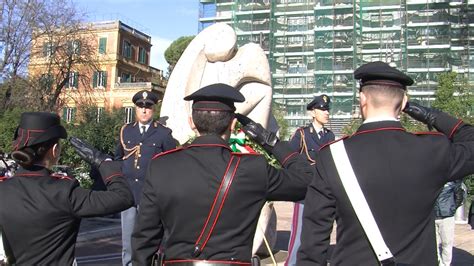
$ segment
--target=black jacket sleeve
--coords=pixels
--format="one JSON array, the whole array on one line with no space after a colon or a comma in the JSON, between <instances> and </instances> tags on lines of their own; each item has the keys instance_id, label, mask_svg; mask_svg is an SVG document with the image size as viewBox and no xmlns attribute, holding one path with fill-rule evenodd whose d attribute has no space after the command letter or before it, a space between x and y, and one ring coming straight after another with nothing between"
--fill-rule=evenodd
<instances>
[{"instance_id":1,"label":"black jacket sleeve","mask_svg":"<svg viewBox=\"0 0 474 266\"><path fill-rule=\"evenodd\" d=\"M305 158L292 149L288 143L280 140L273 149L273 153L284 169L277 169L269 165L267 167L268 179L267 200L292 201L299 201L305 198L306 190L314 175L314 169Z\"/></svg>"},{"instance_id":2,"label":"black jacket sleeve","mask_svg":"<svg viewBox=\"0 0 474 266\"><path fill-rule=\"evenodd\" d=\"M78 182L74 182L70 188L69 195L72 211L75 216L85 217L112 214L126 209L134 205L133 196L126 181L121 172L121 162L106 161L101 164L99 170L107 188L107 191L94 191L80 187Z\"/></svg>"},{"instance_id":3,"label":"black jacket sleeve","mask_svg":"<svg viewBox=\"0 0 474 266\"><path fill-rule=\"evenodd\" d=\"M158 251L163 237L164 231L161 220L161 216L158 204L155 185L153 181L157 179L155 176L151 176L151 171L149 170L153 167L148 167L147 174L146 174L144 187L137 218L132 236L132 265L150 265L154 254Z\"/></svg>"},{"instance_id":4,"label":"black jacket sleeve","mask_svg":"<svg viewBox=\"0 0 474 266\"><path fill-rule=\"evenodd\" d=\"M327 253L330 242L330 236L334 222L336 207L336 200L328 185L322 176L326 176L324 170L322 163L318 163L315 177L308 188L305 200L305 207L303 213L303 222L301 236L301 244L297 256L297 265L327 265Z\"/></svg>"},{"instance_id":5,"label":"black jacket sleeve","mask_svg":"<svg viewBox=\"0 0 474 266\"><path fill-rule=\"evenodd\" d=\"M434 125L436 129L446 135L452 142L450 149L450 154L449 158L450 162L450 170L449 181L460 179L472 173L472 169L474 169L474 127L445 113L441 112L437 117Z\"/></svg>"}]
</instances>

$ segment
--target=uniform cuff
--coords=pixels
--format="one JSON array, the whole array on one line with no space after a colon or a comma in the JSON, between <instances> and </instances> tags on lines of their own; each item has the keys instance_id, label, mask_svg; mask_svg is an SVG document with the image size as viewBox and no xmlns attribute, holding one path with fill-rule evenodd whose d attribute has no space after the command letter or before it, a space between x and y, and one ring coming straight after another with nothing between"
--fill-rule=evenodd
<instances>
[{"instance_id":1,"label":"uniform cuff","mask_svg":"<svg viewBox=\"0 0 474 266\"><path fill-rule=\"evenodd\" d=\"M289 159L298 154L298 153L293 150L287 141L278 141L273 148L272 152L275 157L280 163L283 166Z\"/></svg>"},{"instance_id":2,"label":"uniform cuff","mask_svg":"<svg viewBox=\"0 0 474 266\"><path fill-rule=\"evenodd\" d=\"M458 128L464 124L461 120L454 117L446 113L442 112L440 112L436 118L436 120L434 124L435 128L440 132L441 132L450 138L452 138L452 137Z\"/></svg>"},{"instance_id":3,"label":"uniform cuff","mask_svg":"<svg viewBox=\"0 0 474 266\"><path fill-rule=\"evenodd\" d=\"M100 165L99 169L101 176L101 177L105 184L111 180L111 178L118 176L123 176L121 169L122 165L122 161L105 161Z\"/></svg>"}]
</instances>

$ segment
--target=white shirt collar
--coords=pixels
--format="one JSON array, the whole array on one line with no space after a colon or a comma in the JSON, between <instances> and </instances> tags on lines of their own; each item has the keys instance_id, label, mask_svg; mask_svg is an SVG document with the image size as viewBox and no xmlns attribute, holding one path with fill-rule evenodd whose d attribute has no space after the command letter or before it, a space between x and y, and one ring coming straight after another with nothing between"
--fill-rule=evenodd
<instances>
[{"instance_id":1,"label":"white shirt collar","mask_svg":"<svg viewBox=\"0 0 474 266\"><path fill-rule=\"evenodd\" d=\"M140 132L142 131L142 127L145 126L145 132L147 131L151 124L151 120L149 123L145 124L143 124L139 122L139 126Z\"/></svg>"},{"instance_id":2,"label":"white shirt collar","mask_svg":"<svg viewBox=\"0 0 474 266\"><path fill-rule=\"evenodd\" d=\"M312 125L316 132L317 133L318 133L323 130L323 127L321 127L317 126L313 121L312 124Z\"/></svg>"},{"instance_id":3,"label":"white shirt collar","mask_svg":"<svg viewBox=\"0 0 474 266\"><path fill-rule=\"evenodd\" d=\"M363 121L363 124L375 122L386 121L399 121L399 120L393 117L387 116L378 116L370 118L369 118Z\"/></svg>"}]
</instances>

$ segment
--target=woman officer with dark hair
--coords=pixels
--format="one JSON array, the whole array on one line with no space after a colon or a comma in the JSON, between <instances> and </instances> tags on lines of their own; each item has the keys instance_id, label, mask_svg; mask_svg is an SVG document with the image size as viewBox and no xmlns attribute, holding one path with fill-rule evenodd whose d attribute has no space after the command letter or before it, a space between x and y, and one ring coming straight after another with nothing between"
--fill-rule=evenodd
<instances>
[{"instance_id":1,"label":"woman officer with dark hair","mask_svg":"<svg viewBox=\"0 0 474 266\"><path fill-rule=\"evenodd\" d=\"M8 263L20 265L72 265L74 261L74 251L81 218L85 217L98 216L119 212L133 205L133 197L124 178L121 173L121 162L107 161L106 156L87 144L76 138L71 138L71 143L82 158L89 163L98 168L107 187L107 191L93 191L81 188L76 180L71 178L52 174L50 168L58 162L61 149L59 140L67 138L66 130L61 126L59 115L41 112L22 113L20 124L15 132L12 157L21 166L12 178L0 182L0 226L3 230L3 237Z\"/></svg>"}]
</instances>

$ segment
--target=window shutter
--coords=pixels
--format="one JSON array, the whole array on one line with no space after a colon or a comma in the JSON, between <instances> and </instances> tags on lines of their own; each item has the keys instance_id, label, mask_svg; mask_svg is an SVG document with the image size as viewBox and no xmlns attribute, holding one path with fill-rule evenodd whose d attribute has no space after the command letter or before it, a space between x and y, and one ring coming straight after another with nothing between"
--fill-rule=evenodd
<instances>
[{"instance_id":1,"label":"window shutter","mask_svg":"<svg viewBox=\"0 0 474 266\"><path fill-rule=\"evenodd\" d=\"M78 88L78 72L73 72L73 87Z\"/></svg>"},{"instance_id":2,"label":"window shutter","mask_svg":"<svg viewBox=\"0 0 474 266\"><path fill-rule=\"evenodd\" d=\"M97 85L98 77L98 73L99 72L95 71L93 77L93 88L97 87L98 83Z\"/></svg>"},{"instance_id":3,"label":"window shutter","mask_svg":"<svg viewBox=\"0 0 474 266\"><path fill-rule=\"evenodd\" d=\"M66 81L64 85L64 88L68 88L73 84L69 84L70 78L72 73L68 73L70 74L66 77Z\"/></svg>"},{"instance_id":4,"label":"window shutter","mask_svg":"<svg viewBox=\"0 0 474 266\"><path fill-rule=\"evenodd\" d=\"M76 54L80 54L81 52L81 48L82 44L80 40L76 40L77 45L76 50Z\"/></svg>"},{"instance_id":5,"label":"window shutter","mask_svg":"<svg viewBox=\"0 0 474 266\"><path fill-rule=\"evenodd\" d=\"M107 85L107 72L105 71L101 72L103 73L103 87L105 88Z\"/></svg>"},{"instance_id":6,"label":"window shutter","mask_svg":"<svg viewBox=\"0 0 474 266\"><path fill-rule=\"evenodd\" d=\"M67 121L67 109L65 106L63 109L63 115L62 116L63 120Z\"/></svg>"},{"instance_id":7,"label":"window shutter","mask_svg":"<svg viewBox=\"0 0 474 266\"><path fill-rule=\"evenodd\" d=\"M99 53L101 54L105 54L106 52L107 38L104 37L99 39Z\"/></svg>"},{"instance_id":8,"label":"window shutter","mask_svg":"<svg viewBox=\"0 0 474 266\"><path fill-rule=\"evenodd\" d=\"M71 121L72 123L75 119L76 112L76 108L71 108Z\"/></svg>"}]
</instances>

